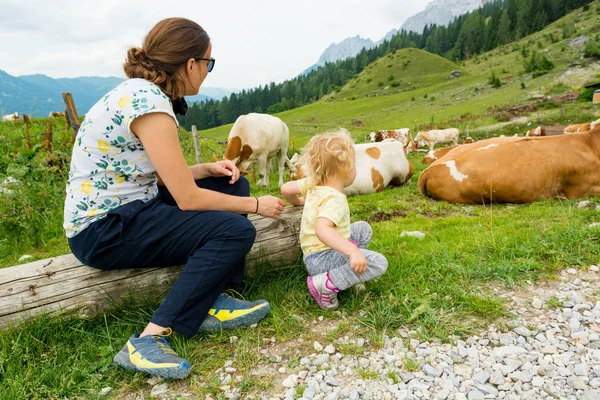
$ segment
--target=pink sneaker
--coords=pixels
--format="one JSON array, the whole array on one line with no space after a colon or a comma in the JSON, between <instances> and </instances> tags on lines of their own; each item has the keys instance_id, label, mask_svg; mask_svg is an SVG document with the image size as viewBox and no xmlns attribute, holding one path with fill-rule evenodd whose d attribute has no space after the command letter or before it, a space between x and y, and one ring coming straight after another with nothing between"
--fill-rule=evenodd
<instances>
[{"instance_id":1,"label":"pink sneaker","mask_svg":"<svg viewBox=\"0 0 600 400\"><path fill-rule=\"evenodd\" d=\"M309 276L307 279L307 285L310 292L323 310L333 310L337 309L339 305L337 297L338 288L333 285L328 273L324 273L314 276Z\"/></svg>"}]
</instances>

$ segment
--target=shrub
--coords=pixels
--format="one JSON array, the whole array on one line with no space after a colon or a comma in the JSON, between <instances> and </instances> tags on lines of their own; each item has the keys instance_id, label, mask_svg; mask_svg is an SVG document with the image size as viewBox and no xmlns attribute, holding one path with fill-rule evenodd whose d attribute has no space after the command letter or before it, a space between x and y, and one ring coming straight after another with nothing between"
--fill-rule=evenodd
<instances>
[{"instance_id":1,"label":"shrub","mask_svg":"<svg viewBox=\"0 0 600 400\"><path fill-rule=\"evenodd\" d=\"M496 76L495 71L492 71L492 73L488 80L488 82L492 87L496 88L500 88L502 85L501 81L500 81L499 77Z\"/></svg>"},{"instance_id":2,"label":"shrub","mask_svg":"<svg viewBox=\"0 0 600 400\"><path fill-rule=\"evenodd\" d=\"M397 82L392 82L391 85L392 87L396 87L400 86L400 83L396 81Z\"/></svg>"},{"instance_id":3,"label":"shrub","mask_svg":"<svg viewBox=\"0 0 600 400\"><path fill-rule=\"evenodd\" d=\"M536 51L532 51L531 57L524 60L523 64L525 73L532 73L534 78L545 74L554 69L554 63L544 54L539 55Z\"/></svg>"},{"instance_id":4,"label":"shrub","mask_svg":"<svg viewBox=\"0 0 600 400\"><path fill-rule=\"evenodd\" d=\"M589 40L586 45L584 51L584 56L588 58L595 57L600 57L600 41L594 40Z\"/></svg>"},{"instance_id":5,"label":"shrub","mask_svg":"<svg viewBox=\"0 0 600 400\"><path fill-rule=\"evenodd\" d=\"M388 77L388 81L394 81L395 78L393 74Z\"/></svg>"},{"instance_id":6,"label":"shrub","mask_svg":"<svg viewBox=\"0 0 600 400\"><path fill-rule=\"evenodd\" d=\"M526 85L525 82L522 81L521 84L521 89L526 89Z\"/></svg>"},{"instance_id":7,"label":"shrub","mask_svg":"<svg viewBox=\"0 0 600 400\"><path fill-rule=\"evenodd\" d=\"M577 99L578 101L583 102L592 102L595 90L596 89L590 88L588 88L581 91Z\"/></svg>"},{"instance_id":8,"label":"shrub","mask_svg":"<svg viewBox=\"0 0 600 400\"><path fill-rule=\"evenodd\" d=\"M382 81L378 81L377 85L379 86L377 87L381 87L385 85L384 84Z\"/></svg>"}]
</instances>

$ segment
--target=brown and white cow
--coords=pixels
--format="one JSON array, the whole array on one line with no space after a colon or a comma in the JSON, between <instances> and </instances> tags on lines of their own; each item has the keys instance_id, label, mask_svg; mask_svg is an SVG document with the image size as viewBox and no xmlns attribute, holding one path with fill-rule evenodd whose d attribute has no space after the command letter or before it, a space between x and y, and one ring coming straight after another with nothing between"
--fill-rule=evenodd
<instances>
[{"instance_id":1,"label":"brown and white cow","mask_svg":"<svg viewBox=\"0 0 600 400\"><path fill-rule=\"evenodd\" d=\"M3 121L10 121L19 120L19 115L16 111L15 113L7 115L4 115L2 118Z\"/></svg>"},{"instance_id":2,"label":"brown and white cow","mask_svg":"<svg viewBox=\"0 0 600 400\"><path fill-rule=\"evenodd\" d=\"M528 131L525 136L529 137L536 136L547 136L547 133L545 127L541 126L538 126L538 127L528 130Z\"/></svg>"},{"instance_id":3,"label":"brown and white cow","mask_svg":"<svg viewBox=\"0 0 600 400\"><path fill-rule=\"evenodd\" d=\"M584 132L589 131L591 128L591 123L584 123L582 124L576 124L570 125L565 128L563 132L564 134L568 134Z\"/></svg>"},{"instance_id":4,"label":"brown and white cow","mask_svg":"<svg viewBox=\"0 0 600 400\"><path fill-rule=\"evenodd\" d=\"M456 128L448 128L450 129L437 130L423 131L419 131L415 137L413 141L416 143L417 147L421 147L425 145L429 146L430 150L434 149L435 144L444 143L450 143L454 146L458 145L459 135L459 130Z\"/></svg>"},{"instance_id":5,"label":"brown and white cow","mask_svg":"<svg viewBox=\"0 0 600 400\"><path fill-rule=\"evenodd\" d=\"M410 138L411 133L409 128L400 128L402 129L390 130L380 130L376 132L371 132L369 136L371 142L381 142L386 139L394 139L399 141L405 144Z\"/></svg>"},{"instance_id":6,"label":"brown and white cow","mask_svg":"<svg viewBox=\"0 0 600 400\"><path fill-rule=\"evenodd\" d=\"M494 138L455 148L429 166L419 177L418 183L421 193L429 197L454 203L471 204L508 203L527 203L554 197L574 199L600 194L600 126L594 130L573 135L562 135L543 137L520 137Z\"/></svg>"},{"instance_id":7,"label":"brown and white cow","mask_svg":"<svg viewBox=\"0 0 600 400\"><path fill-rule=\"evenodd\" d=\"M474 143L475 141L474 139L469 136L463 141L462 145L463 144L467 144Z\"/></svg>"},{"instance_id":8,"label":"brown and white cow","mask_svg":"<svg viewBox=\"0 0 600 400\"><path fill-rule=\"evenodd\" d=\"M402 143L393 139L386 139L385 141L369 144L354 144L356 157L356 177L352 185L344 189L344 194L349 195L368 194L382 191L385 187L392 186L401 186L408 183L414 172L414 168L411 163L407 160ZM291 174L291 179L301 179L306 177L306 171L298 160L295 164ZM291 160L296 160L293 156Z\"/></svg>"},{"instance_id":9,"label":"brown and white cow","mask_svg":"<svg viewBox=\"0 0 600 400\"><path fill-rule=\"evenodd\" d=\"M452 146L450 147L440 148L432 150L429 151L426 155L422 161L423 163L427 164L431 164L435 161L447 154L448 152L457 147L458 146Z\"/></svg>"},{"instance_id":10,"label":"brown and white cow","mask_svg":"<svg viewBox=\"0 0 600 400\"><path fill-rule=\"evenodd\" d=\"M50 112L48 116L49 117L64 117L65 115L65 113L63 112Z\"/></svg>"},{"instance_id":11,"label":"brown and white cow","mask_svg":"<svg viewBox=\"0 0 600 400\"><path fill-rule=\"evenodd\" d=\"M256 185L269 186L270 157L278 157L279 177L279 186L283 185L284 164L288 162L287 153L289 138L289 131L287 125L278 118L267 114L250 113L239 117L234 124L228 136L228 143L224 153L224 159L231 160L241 170L249 170L254 164L258 164L258 174L260 178Z\"/></svg>"}]
</instances>

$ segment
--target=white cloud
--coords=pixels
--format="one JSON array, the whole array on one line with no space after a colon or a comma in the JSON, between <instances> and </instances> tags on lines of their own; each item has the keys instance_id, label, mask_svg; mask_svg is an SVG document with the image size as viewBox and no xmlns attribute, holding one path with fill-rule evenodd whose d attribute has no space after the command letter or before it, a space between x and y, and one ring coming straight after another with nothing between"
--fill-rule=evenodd
<instances>
[{"instance_id":1,"label":"white cloud","mask_svg":"<svg viewBox=\"0 0 600 400\"><path fill-rule=\"evenodd\" d=\"M292 78L317 61L324 49L330 44L358 34L376 41L392 29L399 28L406 18L424 9L428 0L353 0L308 0L292 3L274 0L224 0L191 2L180 0L166 2L157 0L135 1L104 0L100 1L82 0L78 1L0 0L0 68L13 75L44 74L54 77L97 76L123 76L121 65L128 47L141 45L144 36L159 19L175 16L190 18L204 27L211 37L216 66L205 82L206 86L247 88Z\"/></svg>"}]
</instances>

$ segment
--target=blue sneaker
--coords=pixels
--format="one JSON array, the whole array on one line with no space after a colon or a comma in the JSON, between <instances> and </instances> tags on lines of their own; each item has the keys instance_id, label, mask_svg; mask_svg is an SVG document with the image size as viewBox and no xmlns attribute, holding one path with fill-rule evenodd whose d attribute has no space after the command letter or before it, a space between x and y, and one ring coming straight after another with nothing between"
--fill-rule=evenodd
<instances>
[{"instance_id":1,"label":"blue sneaker","mask_svg":"<svg viewBox=\"0 0 600 400\"><path fill-rule=\"evenodd\" d=\"M270 310L270 304L265 300L259 300L254 302L250 302L236 299L226 294L221 294L216 300L199 329L201 331L216 331L224 329L234 329L238 327L247 327L257 323L263 319Z\"/></svg>"},{"instance_id":2,"label":"blue sneaker","mask_svg":"<svg viewBox=\"0 0 600 400\"><path fill-rule=\"evenodd\" d=\"M129 340L121 351L114 357L113 362L127 369L131 370L142 371L152 375L174 379L184 379L190 374L190 365L188 361L178 356L169 345L167 338L171 333L171 329L168 329L160 335L151 335L140 337L137 333L131 336Z\"/></svg>"}]
</instances>

